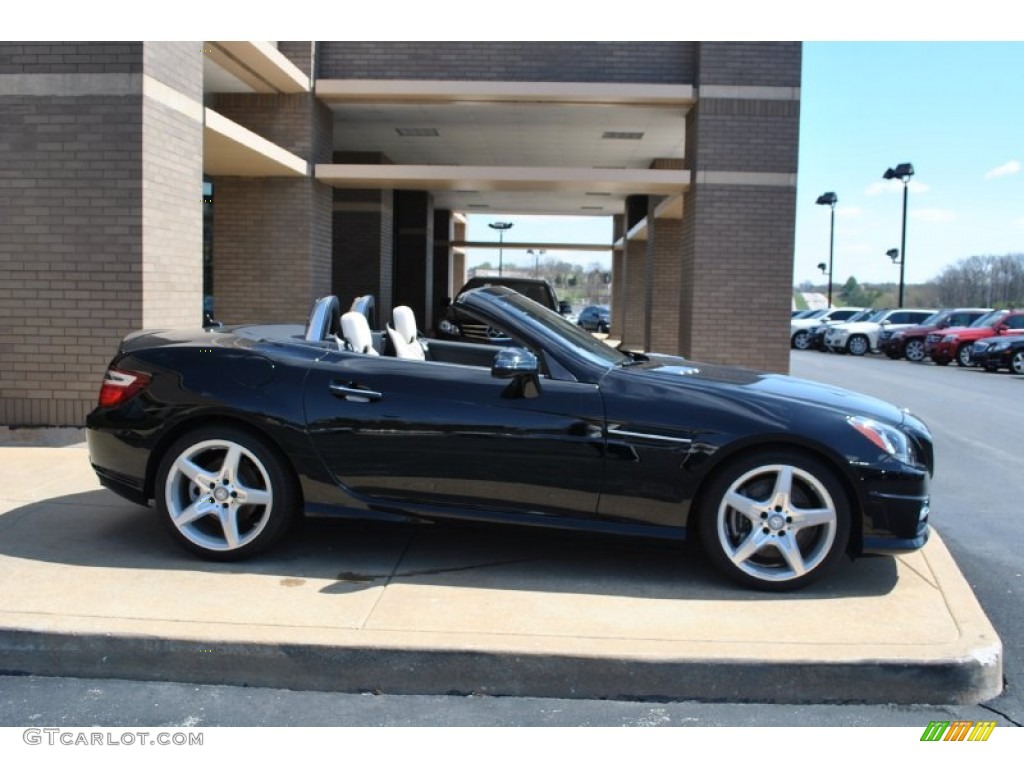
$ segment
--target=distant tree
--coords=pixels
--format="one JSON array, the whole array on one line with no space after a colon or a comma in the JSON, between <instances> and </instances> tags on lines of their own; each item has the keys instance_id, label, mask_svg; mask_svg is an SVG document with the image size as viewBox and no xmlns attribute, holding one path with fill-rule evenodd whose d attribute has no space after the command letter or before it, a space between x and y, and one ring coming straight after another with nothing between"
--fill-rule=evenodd
<instances>
[{"instance_id":1,"label":"distant tree","mask_svg":"<svg viewBox=\"0 0 1024 768\"><path fill-rule=\"evenodd\" d=\"M971 256L948 267L932 282L937 292L939 303L946 306L990 306L1000 308L1024 306L1024 253L1001 255Z\"/></svg>"},{"instance_id":2,"label":"distant tree","mask_svg":"<svg viewBox=\"0 0 1024 768\"><path fill-rule=\"evenodd\" d=\"M848 306L874 307L876 301L885 294L885 289L871 289L866 286L861 286L858 282L855 277L851 276L842 287L839 292L844 304Z\"/></svg>"}]
</instances>

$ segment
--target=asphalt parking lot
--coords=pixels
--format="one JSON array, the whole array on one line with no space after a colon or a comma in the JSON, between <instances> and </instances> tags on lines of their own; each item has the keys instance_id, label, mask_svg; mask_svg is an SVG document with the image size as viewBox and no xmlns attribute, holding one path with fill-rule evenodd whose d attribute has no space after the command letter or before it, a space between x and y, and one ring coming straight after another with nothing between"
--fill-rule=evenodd
<instances>
[{"instance_id":1,"label":"asphalt parking lot","mask_svg":"<svg viewBox=\"0 0 1024 768\"><path fill-rule=\"evenodd\" d=\"M827 582L795 594L770 595L746 591L725 583L704 559L667 546L624 545L601 539L442 527L416 528L312 520L277 551L241 564L210 564L183 553L167 539L152 514L98 487L78 433L7 431L0 435L0 465L5 475L0 503L0 578L6 593L0 616L0 669L15 673L196 682L320 690L715 701L918 703L973 703L997 696L1002 688L1002 645L939 535L914 555L844 563Z\"/></svg>"},{"instance_id":2,"label":"asphalt parking lot","mask_svg":"<svg viewBox=\"0 0 1024 768\"><path fill-rule=\"evenodd\" d=\"M1024 458L1018 446L1024 428L1024 410L1019 407L1024 390L1024 377L1002 372L997 374L953 365L941 367L928 362L910 363L873 355L862 358L812 352L792 352L791 371L795 375L855 389L884 398L911 409L928 424L933 434L936 454L936 473L932 485L931 520L1003 641L1006 685L1002 695L987 705L1017 724L1024 722L1024 614L1019 597L1024 589L1024 569L1020 553L1024 550L1024 532L1020 524L1020 479L1024 474Z\"/></svg>"}]
</instances>

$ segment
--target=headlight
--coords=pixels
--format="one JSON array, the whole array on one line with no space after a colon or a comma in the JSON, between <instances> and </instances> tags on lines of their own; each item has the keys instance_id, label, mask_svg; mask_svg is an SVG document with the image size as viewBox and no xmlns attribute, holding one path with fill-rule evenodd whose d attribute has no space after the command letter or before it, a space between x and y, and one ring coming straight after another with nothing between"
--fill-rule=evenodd
<instances>
[{"instance_id":1,"label":"headlight","mask_svg":"<svg viewBox=\"0 0 1024 768\"><path fill-rule=\"evenodd\" d=\"M884 452L903 463L914 465L916 461L912 443L904 433L896 428L866 417L851 416L846 419L850 425Z\"/></svg>"},{"instance_id":2,"label":"headlight","mask_svg":"<svg viewBox=\"0 0 1024 768\"><path fill-rule=\"evenodd\" d=\"M1012 342L1009 340L1001 340L993 342L988 345L988 350L991 352L1000 352L1004 351L1010 347Z\"/></svg>"},{"instance_id":3,"label":"headlight","mask_svg":"<svg viewBox=\"0 0 1024 768\"><path fill-rule=\"evenodd\" d=\"M942 341L944 343L954 343L958 341L958 335L953 334L943 336Z\"/></svg>"},{"instance_id":4,"label":"headlight","mask_svg":"<svg viewBox=\"0 0 1024 768\"><path fill-rule=\"evenodd\" d=\"M456 336L461 335L461 332L458 326L446 319L442 319L439 325L440 330L446 334Z\"/></svg>"}]
</instances>

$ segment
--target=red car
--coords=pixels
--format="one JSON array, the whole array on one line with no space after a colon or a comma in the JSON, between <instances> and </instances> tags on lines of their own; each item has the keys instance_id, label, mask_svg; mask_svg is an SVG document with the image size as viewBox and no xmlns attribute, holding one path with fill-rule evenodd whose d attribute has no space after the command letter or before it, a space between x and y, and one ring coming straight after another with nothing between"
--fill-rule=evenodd
<instances>
[{"instance_id":1,"label":"red car","mask_svg":"<svg viewBox=\"0 0 1024 768\"><path fill-rule=\"evenodd\" d=\"M925 345L925 351L937 365L946 365L955 359L961 367L969 367L973 364L971 358L971 348L974 342L980 339L1003 334L1017 334L1024 333L1024 310L996 310L982 317L967 327L953 327L928 334Z\"/></svg>"},{"instance_id":2,"label":"red car","mask_svg":"<svg viewBox=\"0 0 1024 768\"><path fill-rule=\"evenodd\" d=\"M879 350L893 360L903 357L912 362L920 362L926 358L925 345L928 334L947 328L968 326L981 317L993 311L991 308L959 308L939 310L920 325L896 330L883 330L879 335Z\"/></svg>"}]
</instances>

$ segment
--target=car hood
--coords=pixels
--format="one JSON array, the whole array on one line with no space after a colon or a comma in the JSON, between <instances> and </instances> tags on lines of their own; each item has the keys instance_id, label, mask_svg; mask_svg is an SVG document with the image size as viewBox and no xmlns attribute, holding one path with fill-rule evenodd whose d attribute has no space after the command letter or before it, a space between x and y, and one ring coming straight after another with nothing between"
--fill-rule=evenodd
<instances>
[{"instance_id":1,"label":"car hood","mask_svg":"<svg viewBox=\"0 0 1024 768\"><path fill-rule=\"evenodd\" d=\"M650 381L663 391L665 386L679 389L680 393L691 392L696 388L728 398L735 397L742 400L759 399L782 402L789 405L799 402L811 409L822 408L846 415L862 415L897 425L903 424L906 419L906 411L889 402L877 398L830 385L780 374L768 373L746 368L703 363L672 357L651 355L647 362L631 365L619 370L626 374Z\"/></svg>"}]
</instances>

